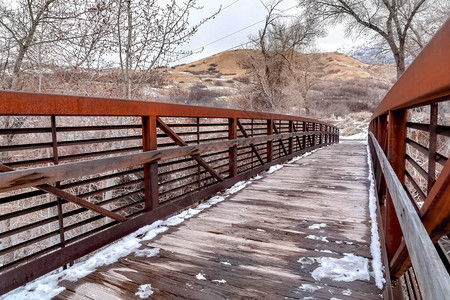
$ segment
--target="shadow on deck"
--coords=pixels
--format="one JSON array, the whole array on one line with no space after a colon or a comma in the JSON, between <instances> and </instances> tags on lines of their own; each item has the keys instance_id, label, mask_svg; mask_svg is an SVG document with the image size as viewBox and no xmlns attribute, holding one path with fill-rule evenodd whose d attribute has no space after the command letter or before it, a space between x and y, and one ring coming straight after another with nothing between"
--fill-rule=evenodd
<instances>
[{"instance_id":1,"label":"shadow on deck","mask_svg":"<svg viewBox=\"0 0 450 300\"><path fill-rule=\"evenodd\" d=\"M64 281L59 284L66 288L56 299L127 299L140 298L136 294L141 285L151 284L152 299L263 299L380 299L381 290L376 287L373 276L367 277L372 270L370 247L370 219L368 207L369 187L366 145L358 142L345 143L324 148L291 164L285 164L283 168L252 183L243 190L212 207L159 235L154 239L143 242L139 250L160 248L156 256L148 257L131 254L110 265L101 267L94 272L76 282Z\"/></svg>"}]
</instances>

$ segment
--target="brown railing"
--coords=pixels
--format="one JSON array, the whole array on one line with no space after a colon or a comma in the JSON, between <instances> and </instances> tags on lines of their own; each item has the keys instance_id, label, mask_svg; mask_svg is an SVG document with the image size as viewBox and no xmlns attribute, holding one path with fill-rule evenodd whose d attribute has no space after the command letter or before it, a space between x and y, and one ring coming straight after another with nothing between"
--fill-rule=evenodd
<instances>
[{"instance_id":1,"label":"brown railing","mask_svg":"<svg viewBox=\"0 0 450 300\"><path fill-rule=\"evenodd\" d=\"M402 277L409 299L448 299L450 294L449 265L444 245L440 242L441 238L447 239L450 229L450 163L448 159L450 151L450 54L450 19L406 71L390 91L372 116L370 126L369 141L372 157L384 232L384 236L391 279L395 280ZM399 292L394 298L401 298Z\"/></svg>"},{"instance_id":2,"label":"brown railing","mask_svg":"<svg viewBox=\"0 0 450 300\"><path fill-rule=\"evenodd\" d=\"M232 185L267 169L271 166L313 149L339 142L338 129L325 123L300 117L212 108L133 101L11 92L0 92L0 139L0 173L0 246L0 295L54 269L65 265L154 221L172 214Z\"/></svg>"}]
</instances>

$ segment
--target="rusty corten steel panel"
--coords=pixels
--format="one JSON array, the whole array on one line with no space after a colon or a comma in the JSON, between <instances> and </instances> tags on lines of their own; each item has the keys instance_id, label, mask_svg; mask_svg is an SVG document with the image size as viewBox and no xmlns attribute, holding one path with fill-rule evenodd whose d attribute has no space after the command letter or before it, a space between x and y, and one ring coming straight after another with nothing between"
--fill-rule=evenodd
<instances>
[{"instance_id":1,"label":"rusty corten steel panel","mask_svg":"<svg viewBox=\"0 0 450 300\"><path fill-rule=\"evenodd\" d=\"M218 108L153 102L138 101L118 99L48 94L6 91L0 91L0 115L47 115L70 116L144 116L173 117L197 117L202 118L206 117L215 118L268 119L305 121L314 122L319 124L330 125L328 123L306 118L277 114Z\"/></svg>"},{"instance_id":2,"label":"rusty corten steel panel","mask_svg":"<svg viewBox=\"0 0 450 300\"><path fill-rule=\"evenodd\" d=\"M387 114L389 110L393 110L423 105L433 100L450 95L450 17L443 26L415 60L394 85L372 115L372 119Z\"/></svg>"}]
</instances>

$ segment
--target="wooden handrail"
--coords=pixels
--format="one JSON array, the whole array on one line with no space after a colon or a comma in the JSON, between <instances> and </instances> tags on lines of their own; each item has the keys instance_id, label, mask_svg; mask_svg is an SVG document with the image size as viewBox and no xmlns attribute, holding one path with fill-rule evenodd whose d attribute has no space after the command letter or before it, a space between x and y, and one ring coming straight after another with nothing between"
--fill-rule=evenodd
<instances>
[{"instance_id":1,"label":"wooden handrail","mask_svg":"<svg viewBox=\"0 0 450 300\"><path fill-rule=\"evenodd\" d=\"M284 139L296 136L302 136L312 134L329 133L324 131L312 131L308 132L296 132L279 134L267 136L237 139L233 140L188 146L149 151L141 153L92 160L51 166L0 173L0 192L5 192L15 190L22 188L38 186L42 184L51 183L77 177L110 171L158 161L161 162L176 158L187 156L193 156L227 149L231 147L244 146L270 141Z\"/></svg>"},{"instance_id":2,"label":"wooden handrail","mask_svg":"<svg viewBox=\"0 0 450 300\"><path fill-rule=\"evenodd\" d=\"M396 213L402 229L403 236L414 266L422 294L425 299L446 299L450 293L450 278L446 269L439 256L423 224L414 207L410 201L403 187L380 146L373 134L369 132L371 147L375 150L377 158L386 181L388 189L394 203Z\"/></svg>"}]
</instances>

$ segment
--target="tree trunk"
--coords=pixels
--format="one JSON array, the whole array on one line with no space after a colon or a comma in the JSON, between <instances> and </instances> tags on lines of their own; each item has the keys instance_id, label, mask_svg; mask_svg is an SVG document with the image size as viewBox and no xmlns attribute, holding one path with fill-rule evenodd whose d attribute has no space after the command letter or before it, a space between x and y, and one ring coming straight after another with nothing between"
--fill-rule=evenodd
<instances>
[{"instance_id":1,"label":"tree trunk","mask_svg":"<svg viewBox=\"0 0 450 300\"><path fill-rule=\"evenodd\" d=\"M132 17L131 4L131 0L126 0L127 6L127 19L128 23L127 32L128 32L126 48L126 56L125 77L125 87L126 95L127 99L131 99L131 80L130 76L131 60L131 54L132 32Z\"/></svg>"}]
</instances>

